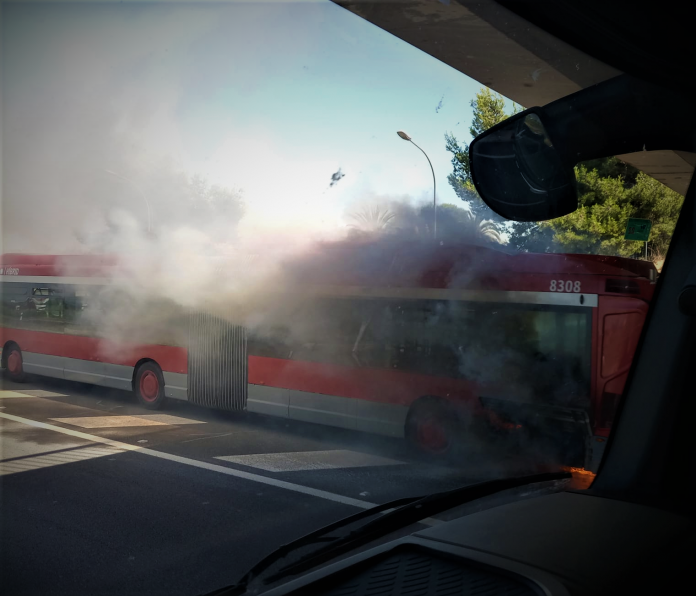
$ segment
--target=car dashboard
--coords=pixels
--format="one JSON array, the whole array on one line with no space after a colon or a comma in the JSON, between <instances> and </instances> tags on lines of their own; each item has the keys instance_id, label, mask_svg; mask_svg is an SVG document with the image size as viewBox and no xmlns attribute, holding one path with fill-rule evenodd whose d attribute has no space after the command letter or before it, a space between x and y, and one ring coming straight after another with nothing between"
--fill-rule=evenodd
<instances>
[{"instance_id":1,"label":"car dashboard","mask_svg":"<svg viewBox=\"0 0 696 596\"><path fill-rule=\"evenodd\" d=\"M431 527L326 566L262 593L272 595L314 594L323 596L452 595L569 595L643 593L650 587L660 591L676 581L688 570L688 562L679 554L690 552L694 528L691 520L680 515L650 506L601 497L579 491L553 494L503 505Z\"/></svg>"}]
</instances>

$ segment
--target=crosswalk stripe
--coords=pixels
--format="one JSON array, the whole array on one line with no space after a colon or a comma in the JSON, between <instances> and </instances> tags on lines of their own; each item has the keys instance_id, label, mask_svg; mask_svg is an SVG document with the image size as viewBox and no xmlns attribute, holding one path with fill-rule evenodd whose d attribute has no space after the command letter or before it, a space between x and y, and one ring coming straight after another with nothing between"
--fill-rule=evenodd
<instances>
[{"instance_id":1,"label":"crosswalk stripe","mask_svg":"<svg viewBox=\"0 0 696 596\"><path fill-rule=\"evenodd\" d=\"M205 421L191 419L165 414L147 414L145 415L138 415L134 417L138 418L158 422L163 424L174 425L205 424Z\"/></svg>"},{"instance_id":2,"label":"crosswalk stripe","mask_svg":"<svg viewBox=\"0 0 696 596\"><path fill-rule=\"evenodd\" d=\"M22 390L18 392L34 397L68 397L67 395L59 393L43 390Z\"/></svg>"},{"instance_id":3,"label":"crosswalk stripe","mask_svg":"<svg viewBox=\"0 0 696 596\"><path fill-rule=\"evenodd\" d=\"M128 427L151 426L165 426L164 423L153 420L149 420L133 416L89 416L86 417L51 418L51 420L62 423L83 428L111 428Z\"/></svg>"},{"instance_id":4,"label":"crosswalk stripe","mask_svg":"<svg viewBox=\"0 0 696 596\"><path fill-rule=\"evenodd\" d=\"M7 390L0 390L0 399L7 398L16 398L39 397L67 397L67 395L43 390L23 390L19 391Z\"/></svg>"},{"instance_id":5,"label":"crosswalk stripe","mask_svg":"<svg viewBox=\"0 0 696 596\"><path fill-rule=\"evenodd\" d=\"M63 452L23 457L7 461L0 462L0 476L29 471L88 460L126 452L120 449L109 447L86 447Z\"/></svg>"},{"instance_id":6,"label":"crosswalk stripe","mask_svg":"<svg viewBox=\"0 0 696 596\"><path fill-rule=\"evenodd\" d=\"M31 397L27 395L26 394L15 391L5 390L1 390L0 393L0 399L9 398L22 398Z\"/></svg>"},{"instance_id":7,"label":"crosswalk stripe","mask_svg":"<svg viewBox=\"0 0 696 596\"><path fill-rule=\"evenodd\" d=\"M219 456L214 458L232 463L260 469L270 472L288 472L381 466L394 465L403 465L404 462L380 456L347 450L328 450L323 451L289 452L227 456Z\"/></svg>"},{"instance_id":8,"label":"crosswalk stripe","mask_svg":"<svg viewBox=\"0 0 696 596\"><path fill-rule=\"evenodd\" d=\"M193 424L203 424L206 422L163 414L155 414L151 415L121 416L91 416L83 417L51 418L51 420L62 423L83 428L110 428L133 427L156 426L173 426Z\"/></svg>"}]
</instances>

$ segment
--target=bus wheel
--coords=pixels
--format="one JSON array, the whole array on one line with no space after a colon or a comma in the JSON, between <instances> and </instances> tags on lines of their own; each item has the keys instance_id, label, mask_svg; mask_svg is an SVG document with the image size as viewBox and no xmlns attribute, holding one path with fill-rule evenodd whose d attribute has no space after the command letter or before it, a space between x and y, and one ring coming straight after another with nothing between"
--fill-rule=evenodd
<instances>
[{"instance_id":1,"label":"bus wheel","mask_svg":"<svg viewBox=\"0 0 696 596\"><path fill-rule=\"evenodd\" d=\"M25 373L23 367L23 360L21 351L16 344L11 344L3 349L3 358L6 369L6 374L9 379L15 382L25 382Z\"/></svg>"},{"instance_id":2,"label":"bus wheel","mask_svg":"<svg viewBox=\"0 0 696 596\"><path fill-rule=\"evenodd\" d=\"M456 415L448 405L435 398L424 398L415 403L407 415L406 426L406 437L409 443L423 453L430 455L437 455L442 456L451 454L454 449L457 437L457 420Z\"/></svg>"},{"instance_id":3,"label":"bus wheel","mask_svg":"<svg viewBox=\"0 0 696 596\"><path fill-rule=\"evenodd\" d=\"M134 390L139 402L145 407L149 409L159 409L163 406L166 399L164 391L164 381L161 369L155 362L146 362L139 367L136 374L134 384Z\"/></svg>"}]
</instances>

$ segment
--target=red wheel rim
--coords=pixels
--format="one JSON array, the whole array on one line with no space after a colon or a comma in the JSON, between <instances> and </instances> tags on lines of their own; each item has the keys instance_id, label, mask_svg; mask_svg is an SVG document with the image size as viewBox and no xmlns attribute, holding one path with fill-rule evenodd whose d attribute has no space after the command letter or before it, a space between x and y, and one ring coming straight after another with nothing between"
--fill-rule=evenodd
<instances>
[{"instance_id":1,"label":"red wheel rim","mask_svg":"<svg viewBox=\"0 0 696 596\"><path fill-rule=\"evenodd\" d=\"M148 402L155 402L158 396L159 396L160 390L159 380L157 376L154 372L148 370L143 373L140 378L140 393L143 399Z\"/></svg>"},{"instance_id":2,"label":"red wheel rim","mask_svg":"<svg viewBox=\"0 0 696 596\"><path fill-rule=\"evenodd\" d=\"M18 350L12 350L9 355L7 361L7 368L11 374L20 374L22 370L22 359L21 355Z\"/></svg>"},{"instance_id":3,"label":"red wheel rim","mask_svg":"<svg viewBox=\"0 0 696 596\"><path fill-rule=\"evenodd\" d=\"M441 423L434 417L430 417L419 422L417 429L417 438L420 445L430 452L439 453L446 451L449 445L448 433Z\"/></svg>"}]
</instances>

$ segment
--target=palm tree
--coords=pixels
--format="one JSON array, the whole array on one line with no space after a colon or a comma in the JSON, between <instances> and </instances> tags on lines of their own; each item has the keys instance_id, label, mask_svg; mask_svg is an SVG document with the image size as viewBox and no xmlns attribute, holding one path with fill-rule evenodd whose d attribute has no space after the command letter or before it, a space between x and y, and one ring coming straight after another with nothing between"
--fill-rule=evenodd
<instances>
[{"instance_id":1,"label":"palm tree","mask_svg":"<svg viewBox=\"0 0 696 596\"><path fill-rule=\"evenodd\" d=\"M498 226L493 220L478 220L472 215L473 220L476 224L477 232L481 237L496 243L503 244L503 239Z\"/></svg>"},{"instance_id":2,"label":"palm tree","mask_svg":"<svg viewBox=\"0 0 696 596\"><path fill-rule=\"evenodd\" d=\"M480 218L468 208L463 208L452 204L444 203L438 207L438 236L442 239L467 241L481 241L499 243L504 243L499 224L493 220ZM432 218L432 205L421 208L420 217L427 222Z\"/></svg>"},{"instance_id":3,"label":"palm tree","mask_svg":"<svg viewBox=\"0 0 696 596\"><path fill-rule=\"evenodd\" d=\"M383 233L389 230L396 216L391 210L377 206L366 207L348 216L354 221L348 224L348 227L356 231L366 233Z\"/></svg>"}]
</instances>

